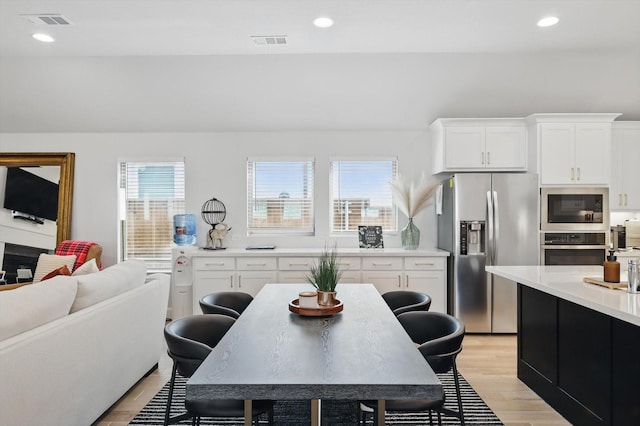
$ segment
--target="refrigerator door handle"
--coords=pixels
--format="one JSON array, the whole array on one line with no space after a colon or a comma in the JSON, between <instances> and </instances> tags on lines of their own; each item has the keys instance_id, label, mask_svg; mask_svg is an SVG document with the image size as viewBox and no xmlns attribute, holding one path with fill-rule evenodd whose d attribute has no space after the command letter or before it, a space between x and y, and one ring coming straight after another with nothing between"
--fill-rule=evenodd
<instances>
[{"instance_id":1,"label":"refrigerator door handle","mask_svg":"<svg viewBox=\"0 0 640 426\"><path fill-rule=\"evenodd\" d=\"M497 191L493 191L493 246L491 264L496 266L496 261L498 253L499 241L499 226L500 222L499 218L499 214L498 195Z\"/></svg>"},{"instance_id":2,"label":"refrigerator door handle","mask_svg":"<svg viewBox=\"0 0 640 426\"><path fill-rule=\"evenodd\" d=\"M486 247L487 259L487 265L493 265L493 258L494 236L494 213L492 191L487 191L486 195L487 199L487 214L486 237L487 243Z\"/></svg>"}]
</instances>

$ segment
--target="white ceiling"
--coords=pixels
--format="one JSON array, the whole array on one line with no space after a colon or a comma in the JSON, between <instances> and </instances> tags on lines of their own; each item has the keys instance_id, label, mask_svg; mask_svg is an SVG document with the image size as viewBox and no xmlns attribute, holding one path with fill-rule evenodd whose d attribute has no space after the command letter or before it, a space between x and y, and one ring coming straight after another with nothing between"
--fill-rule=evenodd
<instances>
[{"instance_id":1,"label":"white ceiling","mask_svg":"<svg viewBox=\"0 0 640 426\"><path fill-rule=\"evenodd\" d=\"M640 120L640 0L114 0L0 0L0 132L88 132L343 129L420 129L439 116L521 116L536 112L621 112L623 120ZM60 13L73 24L67 27L37 26L21 15ZM287 46L256 46L250 36L287 35ZM330 15L337 23L330 29L316 29L310 22L319 15ZM535 26L536 20L551 13L561 18L558 26L542 29ZM30 38L33 32L48 32L57 42L45 45Z\"/></svg>"}]
</instances>

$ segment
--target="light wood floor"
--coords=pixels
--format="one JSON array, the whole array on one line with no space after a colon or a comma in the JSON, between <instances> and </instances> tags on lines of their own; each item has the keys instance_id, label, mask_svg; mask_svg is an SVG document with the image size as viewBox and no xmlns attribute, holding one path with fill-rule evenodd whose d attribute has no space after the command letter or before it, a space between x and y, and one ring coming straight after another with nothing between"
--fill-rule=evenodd
<instances>
[{"instance_id":1,"label":"light wood floor","mask_svg":"<svg viewBox=\"0 0 640 426\"><path fill-rule=\"evenodd\" d=\"M570 425L567 421L550 407L516 377L516 335L466 335L464 341L464 348L458 359L458 365L461 373L506 426L543 426ZM108 412L93 426L125 426L134 417L170 378L172 365L167 355L163 354L159 365L159 369L136 385Z\"/></svg>"}]
</instances>

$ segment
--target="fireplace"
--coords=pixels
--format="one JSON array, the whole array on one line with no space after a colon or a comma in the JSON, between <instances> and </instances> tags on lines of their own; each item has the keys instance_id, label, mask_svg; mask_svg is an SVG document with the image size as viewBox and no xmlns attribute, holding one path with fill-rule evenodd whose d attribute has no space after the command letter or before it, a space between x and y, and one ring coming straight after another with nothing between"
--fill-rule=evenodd
<instances>
[{"instance_id":1,"label":"fireplace","mask_svg":"<svg viewBox=\"0 0 640 426\"><path fill-rule=\"evenodd\" d=\"M7 284L11 284L16 283L17 269L30 269L34 274L38 259L38 258L41 253L49 253L50 251L46 249L7 243L5 243L4 254L2 261L2 266L0 269L6 271L6 275L5 277Z\"/></svg>"}]
</instances>

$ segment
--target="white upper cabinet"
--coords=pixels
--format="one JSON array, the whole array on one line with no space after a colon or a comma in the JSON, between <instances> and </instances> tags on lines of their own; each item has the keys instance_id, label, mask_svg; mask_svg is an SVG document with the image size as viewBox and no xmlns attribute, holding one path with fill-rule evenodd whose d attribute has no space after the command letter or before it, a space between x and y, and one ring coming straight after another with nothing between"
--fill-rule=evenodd
<instances>
[{"instance_id":1,"label":"white upper cabinet","mask_svg":"<svg viewBox=\"0 0 640 426\"><path fill-rule=\"evenodd\" d=\"M610 210L631 210L636 211L640 210L640 122L635 122L619 122L613 123L611 140L612 146L611 178L610 197Z\"/></svg>"},{"instance_id":2,"label":"white upper cabinet","mask_svg":"<svg viewBox=\"0 0 640 426\"><path fill-rule=\"evenodd\" d=\"M539 172L541 185L590 185L605 186L609 184L610 176L611 123L619 114L534 114L528 117L534 127L539 149Z\"/></svg>"},{"instance_id":3,"label":"white upper cabinet","mask_svg":"<svg viewBox=\"0 0 640 426\"><path fill-rule=\"evenodd\" d=\"M496 119L438 119L431 124L433 144L434 173L453 171L527 171L527 133L524 119Z\"/></svg>"},{"instance_id":4,"label":"white upper cabinet","mask_svg":"<svg viewBox=\"0 0 640 426\"><path fill-rule=\"evenodd\" d=\"M565 184L606 185L609 181L610 123L542 123L540 129L541 134L540 143L540 170L541 184Z\"/></svg>"},{"instance_id":5,"label":"white upper cabinet","mask_svg":"<svg viewBox=\"0 0 640 426\"><path fill-rule=\"evenodd\" d=\"M526 170L527 162L527 137L526 128L524 127L486 127L485 132L485 144L487 156L486 161L487 168L498 169L509 169Z\"/></svg>"}]
</instances>

